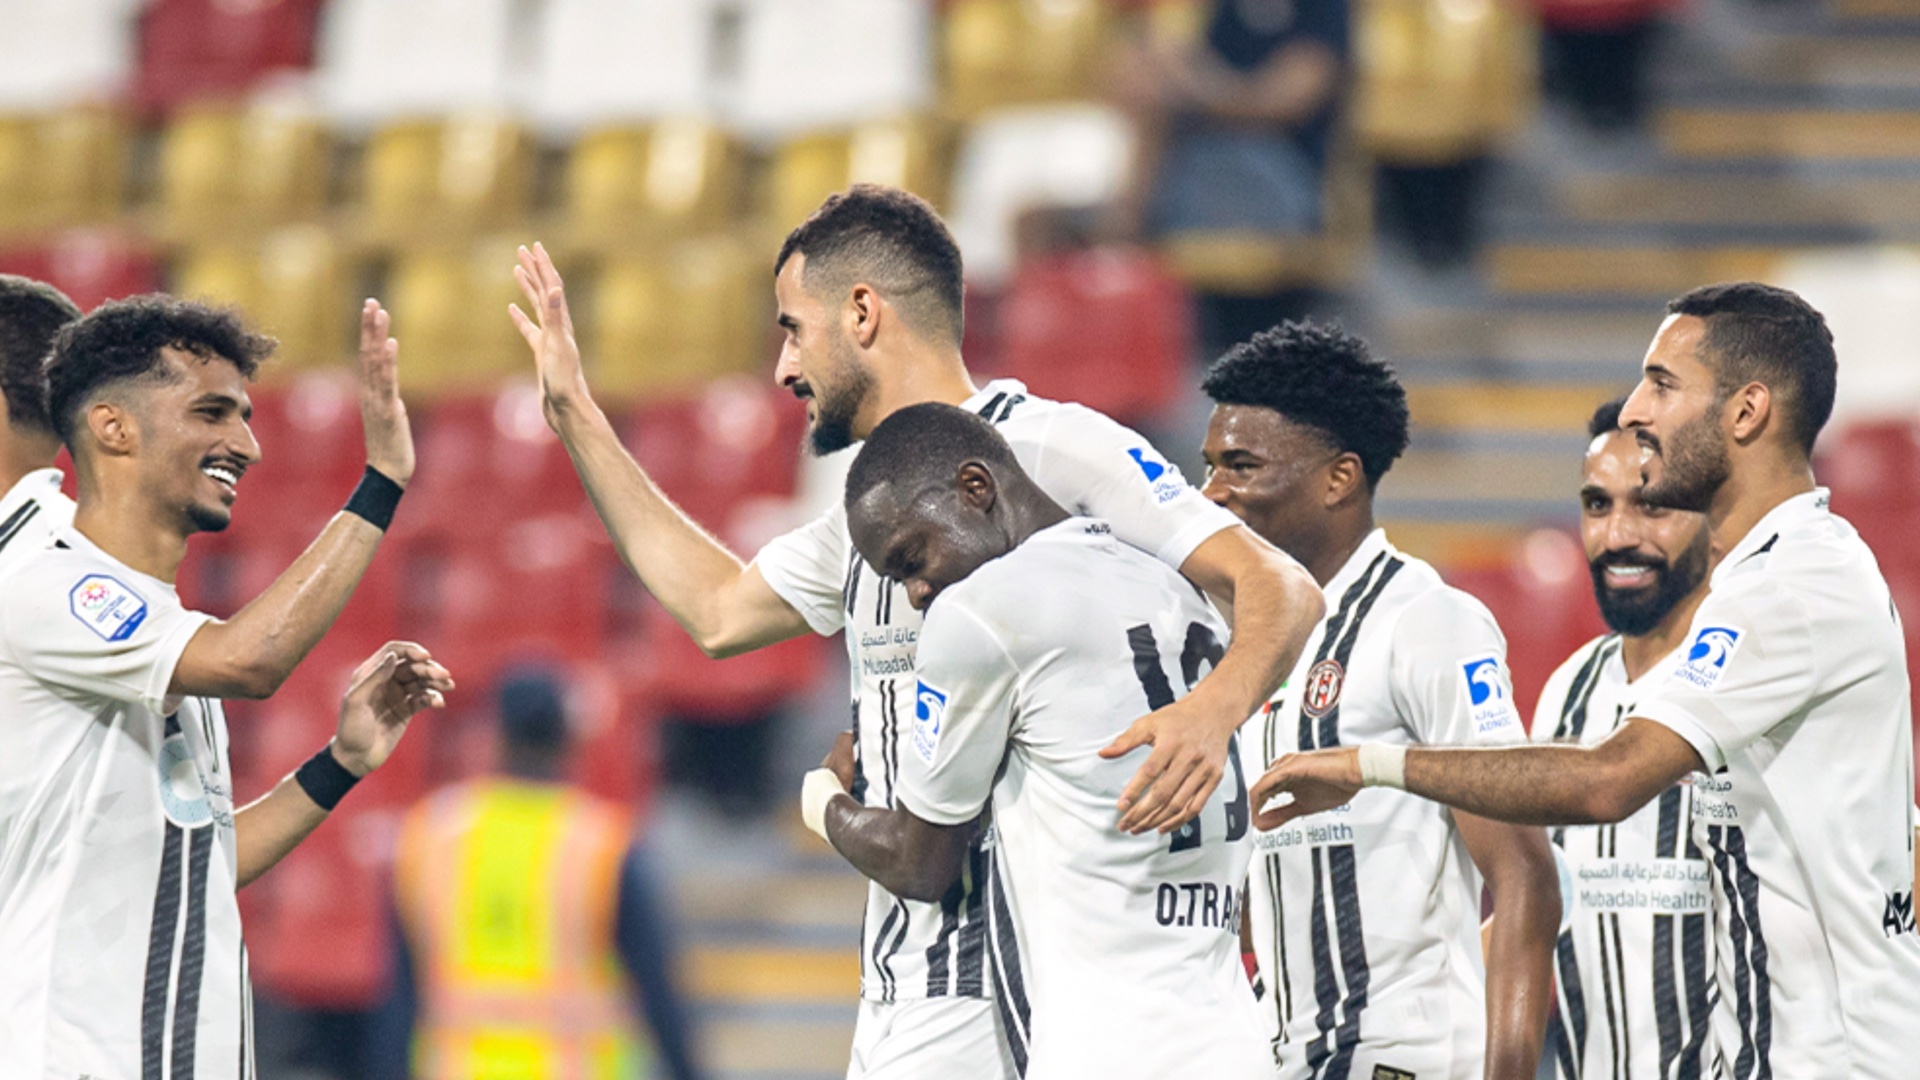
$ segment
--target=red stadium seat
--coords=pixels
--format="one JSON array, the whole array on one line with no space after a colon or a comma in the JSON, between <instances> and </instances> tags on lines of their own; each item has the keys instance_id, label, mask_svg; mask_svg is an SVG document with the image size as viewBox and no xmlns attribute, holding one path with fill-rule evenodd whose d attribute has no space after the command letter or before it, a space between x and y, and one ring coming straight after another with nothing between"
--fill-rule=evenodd
<instances>
[{"instance_id":1,"label":"red stadium seat","mask_svg":"<svg viewBox=\"0 0 1920 1080\"><path fill-rule=\"evenodd\" d=\"M156 291L160 286L158 265L150 250L140 243L118 233L102 230L77 230L59 235L50 244L0 253L0 272L43 280L61 289L83 310L89 310L108 300Z\"/></svg>"},{"instance_id":2,"label":"red stadium seat","mask_svg":"<svg viewBox=\"0 0 1920 1080\"><path fill-rule=\"evenodd\" d=\"M1591 592L1591 579L1577 539L1557 530L1540 530L1527 539L1511 566L1451 571L1446 575L1449 583L1476 596L1490 609L1506 638L1516 700L1524 723L1530 723L1541 690L1550 674L1587 640L1606 632Z\"/></svg>"},{"instance_id":3,"label":"red stadium seat","mask_svg":"<svg viewBox=\"0 0 1920 1080\"><path fill-rule=\"evenodd\" d=\"M586 509L587 499L563 445L545 424L537 388L518 384L496 393L444 398L417 412L416 421L419 466L410 488L405 520L395 524L407 536L458 532L471 534L482 521L499 526L516 520Z\"/></svg>"},{"instance_id":4,"label":"red stadium seat","mask_svg":"<svg viewBox=\"0 0 1920 1080\"><path fill-rule=\"evenodd\" d=\"M1002 365L1008 375L1023 380L1036 395L1080 402L1127 423L1152 423L1179 396L1190 349L1185 291L1148 253L1127 249L1098 249L1044 257L1018 270L1000 306L998 328Z\"/></svg>"},{"instance_id":5,"label":"red stadium seat","mask_svg":"<svg viewBox=\"0 0 1920 1080\"><path fill-rule=\"evenodd\" d=\"M1884 562L1920 561L1920 543L1913 540L1920 528L1920 510L1907 495L1914 476L1920 475L1920 420L1889 420L1854 424L1831 434L1822 444L1815 475L1832 491L1833 510L1853 523Z\"/></svg>"},{"instance_id":6,"label":"red stadium seat","mask_svg":"<svg viewBox=\"0 0 1920 1080\"><path fill-rule=\"evenodd\" d=\"M805 410L785 391L742 375L709 383L695 396L650 404L637 409L625 427L626 442L634 456L669 496L698 521L724 538L733 539L737 515L755 499L792 495L805 426Z\"/></svg>"},{"instance_id":7,"label":"red stadium seat","mask_svg":"<svg viewBox=\"0 0 1920 1080\"><path fill-rule=\"evenodd\" d=\"M309 68L313 61L315 26L321 0L154 0L142 17L135 94L142 107L162 112L199 99L240 97L275 70Z\"/></svg>"}]
</instances>

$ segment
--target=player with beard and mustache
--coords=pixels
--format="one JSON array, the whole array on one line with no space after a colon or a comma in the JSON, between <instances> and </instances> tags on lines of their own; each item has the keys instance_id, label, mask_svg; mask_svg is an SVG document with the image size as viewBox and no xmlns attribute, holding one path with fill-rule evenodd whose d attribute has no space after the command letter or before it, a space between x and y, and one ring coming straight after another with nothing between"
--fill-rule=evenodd
<instances>
[{"instance_id":1,"label":"player with beard and mustache","mask_svg":"<svg viewBox=\"0 0 1920 1080\"><path fill-rule=\"evenodd\" d=\"M1674 1078L1706 1076L1713 1062L1708 999L1712 958L1710 865L1690 835L1692 785L1680 782L1618 824L1558 827L1550 834L1561 860L1567 916L1556 949L1558 1005L1549 1026L1548 1048L1561 1080L1623 1076ZM1612 734L1675 659L1706 590L1710 545L1703 515L1651 505L1643 496L1642 452L1634 434L1618 426L1624 398L1600 405L1591 420L1580 495L1580 528L1602 617L1612 632L1584 645L1552 675L1542 693L1530 731L1533 741L1594 743Z\"/></svg>"},{"instance_id":2,"label":"player with beard and mustache","mask_svg":"<svg viewBox=\"0 0 1920 1080\"><path fill-rule=\"evenodd\" d=\"M1549 825L1618 823L1693 772L1693 839L1711 861L1719 998L1712 1034L1734 1077L1906 1079L1920 1056L1920 941L1914 917L1912 704L1901 619L1873 554L1848 523L1832 514L1810 466L1815 439L1831 413L1838 368L1832 337L1821 314L1794 293L1756 282L1698 288L1670 302L1619 421L1641 444L1644 500L1704 514L1718 561L1679 650L1613 733L1598 742L1484 750L1366 745L1284 758L1254 786L1261 828L1343 803L1364 785L1401 788L1484 817Z\"/></svg>"},{"instance_id":3,"label":"player with beard and mustache","mask_svg":"<svg viewBox=\"0 0 1920 1080\"><path fill-rule=\"evenodd\" d=\"M773 262L778 321L785 337L774 378L806 403L812 449L823 454L862 440L888 416L909 405L936 402L964 408L993 423L1042 490L1072 512L1108 521L1117 539L1164 561L1233 614L1234 641L1192 694L1150 711L1101 753L1137 763L1115 813L1115 826L1136 834L1156 829L1198 841L1193 819L1219 784L1237 726L1275 690L1323 613L1323 598L1306 570L1203 497L1144 438L1090 409L1033 397L1011 379L976 386L962 356L963 280L960 252L946 226L923 200L897 189L860 184L831 197L790 234ZM866 566L852 546L842 505L768 544L748 564L671 504L628 454L587 388L561 279L538 244L515 269L530 311L511 310L536 359L548 421L564 441L591 499L630 568L709 656L731 656L803 634L845 634L851 667L854 727L835 747L851 778L847 792L868 806L890 806L904 738L919 712L914 693L920 616L901 583ZM982 877L972 872L936 903L898 897L876 884L869 891L862 952L862 999L849 1075L867 1080L982 1079L1015 1072L1017 1052L998 1034L995 1009L1016 1009L1016 995L996 995L986 968ZM984 870L984 847L974 846L973 866Z\"/></svg>"}]
</instances>

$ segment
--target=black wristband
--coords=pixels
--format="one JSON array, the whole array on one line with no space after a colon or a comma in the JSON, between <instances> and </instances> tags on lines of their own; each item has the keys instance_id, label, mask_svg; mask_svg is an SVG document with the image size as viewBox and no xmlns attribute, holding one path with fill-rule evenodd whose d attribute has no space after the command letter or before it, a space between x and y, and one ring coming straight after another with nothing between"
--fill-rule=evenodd
<instances>
[{"instance_id":1,"label":"black wristband","mask_svg":"<svg viewBox=\"0 0 1920 1080\"><path fill-rule=\"evenodd\" d=\"M361 517L383 531L388 530L404 488L368 464L357 487L344 507L344 511Z\"/></svg>"},{"instance_id":2,"label":"black wristband","mask_svg":"<svg viewBox=\"0 0 1920 1080\"><path fill-rule=\"evenodd\" d=\"M346 794L360 780L333 756L329 748L324 748L297 769L293 777L312 801L326 811L332 811Z\"/></svg>"}]
</instances>

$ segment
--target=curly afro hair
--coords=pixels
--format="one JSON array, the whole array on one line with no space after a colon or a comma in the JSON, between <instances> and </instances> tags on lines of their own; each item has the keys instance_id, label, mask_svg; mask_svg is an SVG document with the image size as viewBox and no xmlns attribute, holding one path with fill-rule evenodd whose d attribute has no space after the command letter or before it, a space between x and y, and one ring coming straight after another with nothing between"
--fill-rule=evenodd
<instances>
[{"instance_id":1,"label":"curly afro hair","mask_svg":"<svg viewBox=\"0 0 1920 1080\"><path fill-rule=\"evenodd\" d=\"M1337 326L1303 321L1283 323L1234 347L1210 366L1201 387L1216 404L1264 407L1321 433L1334 448L1357 455L1371 491L1409 444L1410 416L1405 392L1391 366L1372 357L1365 342Z\"/></svg>"},{"instance_id":2,"label":"curly afro hair","mask_svg":"<svg viewBox=\"0 0 1920 1080\"><path fill-rule=\"evenodd\" d=\"M4 392L6 413L10 424L17 428L52 434L55 429L47 413L44 363L60 327L82 316L80 309L62 292L50 285L27 278L0 274L0 391Z\"/></svg>"},{"instance_id":3,"label":"curly afro hair","mask_svg":"<svg viewBox=\"0 0 1920 1080\"><path fill-rule=\"evenodd\" d=\"M152 293L107 303L60 330L47 364L48 410L57 433L70 448L78 416L103 386L142 379L164 382L169 376L162 350L174 348L204 359L219 359L234 365L244 378L252 379L258 367L277 345L274 339L248 331L235 311Z\"/></svg>"}]
</instances>

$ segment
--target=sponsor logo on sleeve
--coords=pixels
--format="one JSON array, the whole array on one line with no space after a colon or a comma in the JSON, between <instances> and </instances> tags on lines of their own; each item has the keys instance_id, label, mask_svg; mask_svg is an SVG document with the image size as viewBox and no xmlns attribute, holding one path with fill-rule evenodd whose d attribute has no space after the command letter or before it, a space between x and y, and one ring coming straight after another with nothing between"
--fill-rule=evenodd
<instances>
[{"instance_id":1,"label":"sponsor logo on sleeve","mask_svg":"<svg viewBox=\"0 0 1920 1080\"><path fill-rule=\"evenodd\" d=\"M137 630L147 615L148 607L143 598L129 586L108 575L91 574L82 578L70 591L70 609L74 616L104 640L116 642L126 640Z\"/></svg>"},{"instance_id":2,"label":"sponsor logo on sleeve","mask_svg":"<svg viewBox=\"0 0 1920 1080\"><path fill-rule=\"evenodd\" d=\"M1188 488L1178 468L1169 463L1149 447L1135 447L1126 452L1145 477L1157 502L1164 504L1180 496Z\"/></svg>"},{"instance_id":3,"label":"sponsor logo on sleeve","mask_svg":"<svg viewBox=\"0 0 1920 1080\"><path fill-rule=\"evenodd\" d=\"M1702 690L1712 690L1722 678L1743 637L1743 631L1737 628L1720 626L1706 626L1697 631L1684 657L1672 671L1673 679Z\"/></svg>"},{"instance_id":4,"label":"sponsor logo on sleeve","mask_svg":"<svg viewBox=\"0 0 1920 1080\"><path fill-rule=\"evenodd\" d=\"M1476 734L1484 736L1498 732L1522 730L1512 700L1511 684L1498 655L1487 655L1462 662L1462 668L1470 715Z\"/></svg>"},{"instance_id":5,"label":"sponsor logo on sleeve","mask_svg":"<svg viewBox=\"0 0 1920 1080\"><path fill-rule=\"evenodd\" d=\"M916 753L929 765L933 764L943 727L949 694L918 680L916 689L915 720L910 741Z\"/></svg>"}]
</instances>

